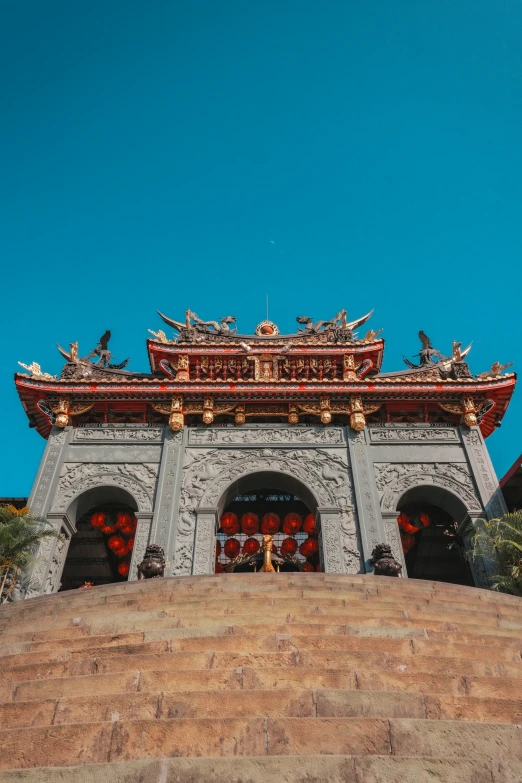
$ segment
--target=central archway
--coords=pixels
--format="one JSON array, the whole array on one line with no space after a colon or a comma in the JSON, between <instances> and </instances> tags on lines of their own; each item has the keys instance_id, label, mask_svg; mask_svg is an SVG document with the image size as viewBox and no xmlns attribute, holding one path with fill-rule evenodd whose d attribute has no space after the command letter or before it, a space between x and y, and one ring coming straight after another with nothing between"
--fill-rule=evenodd
<instances>
[{"instance_id":1,"label":"central archway","mask_svg":"<svg viewBox=\"0 0 522 783\"><path fill-rule=\"evenodd\" d=\"M219 504L220 511L216 541L216 554L214 568L215 573L245 568L243 562L246 558L258 555L262 549L263 535L268 534L272 536L274 554L284 561L279 566L281 570L322 571L318 536L319 530L316 522L318 505L315 497L309 489L294 477L272 471L262 471L241 478L228 487ZM252 562L251 567L256 568L256 564Z\"/></svg>"}]
</instances>

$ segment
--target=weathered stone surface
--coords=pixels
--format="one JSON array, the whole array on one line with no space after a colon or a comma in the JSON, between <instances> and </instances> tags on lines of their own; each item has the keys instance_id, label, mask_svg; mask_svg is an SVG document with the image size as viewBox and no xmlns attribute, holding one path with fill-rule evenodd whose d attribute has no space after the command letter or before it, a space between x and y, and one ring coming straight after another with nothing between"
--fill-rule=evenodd
<instances>
[{"instance_id":1,"label":"weathered stone surface","mask_svg":"<svg viewBox=\"0 0 522 783\"><path fill-rule=\"evenodd\" d=\"M51 783L195 783L205 779L217 783L265 783L271 779L297 783L376 783L521 783L522 632L520 599L459 586L359 576L257 574L186 577L112 585L36 599L0 609L0 739L3 744L1 783Z\"/></svg>"}]
</instances>

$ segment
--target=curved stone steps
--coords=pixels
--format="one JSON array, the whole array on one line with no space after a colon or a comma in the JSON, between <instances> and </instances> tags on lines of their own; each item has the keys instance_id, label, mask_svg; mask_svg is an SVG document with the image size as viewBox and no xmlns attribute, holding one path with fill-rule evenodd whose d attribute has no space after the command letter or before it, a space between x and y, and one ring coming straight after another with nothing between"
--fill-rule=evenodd
<instances>
[{"instance_id":1,"label":"curved stone steps","mask_svg":"<svg viewBox=\"0 0 522 783\"><path fill-rule=\"evenodd\" d=\"M226 780L351 781L469 781L474 783L522 780L522 600L462 586L362 576L256 574L166 579L107 586L46 597L0 608L0 735L0 769L19 768L19 772L0 772L0 780L85 782L90 780L167 781ZM161 756L185 757L159 762Z\"/></svg>"}]
</instances>

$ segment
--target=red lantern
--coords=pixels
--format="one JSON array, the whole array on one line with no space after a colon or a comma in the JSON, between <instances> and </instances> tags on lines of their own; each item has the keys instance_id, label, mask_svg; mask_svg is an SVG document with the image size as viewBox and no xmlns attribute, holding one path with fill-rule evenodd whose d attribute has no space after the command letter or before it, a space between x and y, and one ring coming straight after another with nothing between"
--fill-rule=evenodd
<instances>
[{"instance_id":1,"label":"red lantern","mask_svg":"<svg viewBox=\"0 0 522 783\"><path fill-rule=\"evenodd\" d=\"M283 533L286 535L293 535L297 534L300 530L302 526L302 519L300 515L296 513L289 513L285 517L283 525Z\"/></svg>"},{"instance_id":2,"label":"red lantern","mask_svg":"<svg viewBox=\"0 0 522 783\"><path fill-rule=\"evenodd\" d=\"M127 525L131 524L132 520L131 514L127 512L121 512L117 514L116 527L121 528Z\"/></svg>"},{"instance_id":3,"label":"red lantern","mask_svg":"<svg viewBox=\"0 0 522 783\"><path fill-rule=\"evenodd\" d=\"M233 559L239 555L240 549L240 543L237 539L233 538L229 538L225 543L224 547L224 551L226 558Z\"/></svg>"},{"instance_id":4,"label":"red lantern","mask_svg":"<svg viewBox=\"0 0 522 783\"><path fill-rule=\"evenodd\" d=\"M281 556L286 557L292 557L296 553L297 549L297 541L293 538L287 537L289 538L284 539L281 545L280 550Z\"/></svg>"},{"instance_id":5,"label":"red lantern","mask_svg":"<svg viewBox=\"0 0 522 783\"><path fill-rule=\"evenodd\" d=\"M127 544L124 544L124 546L115 550L114 549L114 554L119 558L125 557L129 552L129 550Z\"/></svg>"},{"instance_id":6,"label":"red lantern","mask_svg":"<svg viewBox=\"0 0 522 783\"><path fill-rule=\"evenodd\" d=\"M115 532L116 528L115 526L104 525L101 529L101 532L105 534L106 535L111 535Z\"/></svg>"},{"instance_id":7,"label":"red lantern","mask_svg":"<svg viewBox=\"0 0 522 783\"><path fill-rule=\"evenodd\" d=\"M405 555L415 544L415 540L414 536L409 533L401 533L402 545L403 551Z\"/></svg>"},{"instance_id":8,"label":"red lantern","mask_svg":"<svg viewBox=\"0 0 522 783\"><path fill-rule=\"evenodd\" d=\"M120 532L125 535L130 535L134 533L135 529L132 523L131 521L131 523L123 525L120 528Z\"/></svg>"},{"instance_id":9,"label":"red lantern","mask_svg":"<svg viewBox=\"0 0 522 783\"><path fill-rule=\"evenodd\" d=\"M420 520L423 526L426 527L430 525L431 519L428 514L427 514L423 512L423 513L420 514Z\"/></svg>"},{"instance_id":10,"label":"red lantern","mask_svg":"<svg viewBox=\"0 0 522 783\"><path fill-rule=\"evenodd\" d=\"M130 566L128 562L123 562L119 564L118 569L118 573L123 576L127 576L128 575L130 570Z\"/></svg>"},{"instance_id":11,"label":"red lantern","mask_svg":"<svg viewBox=\"0 0 522 783\"><path fill-rule=\"evenodd\" d=\"M216 558L217 558L221 555L222 549L222 545L220 540L218 538L216 541Z\"/></svg>"},{"instance_id":12,"label":"red lantern","mask_svg":"<svg viewBox=\"0 0 522 783\"><path fill-rule=\"evenodd\" d=\"M303 532L309 534L316 534L315 520L315 516L311 513L306 516L303 525Z\"/></svg>"},{"instance_id":13,"label":"red lantern","mask_svg":"<svg viewBox=\"0 0 522 783\"><path fill-rule=\"evenodd\" d=\"M299 547L299 551L302 556L306 558L310 557L318 552L319 548L317 539L308 537Z\"/></svg>"},{"instance_id":14,"label":"red lantern","mask_svg":"<svg viewBox=\"0 0 522 783\"><path fill-rule=\"evenodd\" d=\"M305 562L301 567L303 572L314 572L315 570L314 566L307 562Z\"/></svg>"},{"instance_id":15,"label":"red lantern","mask_svg":"<svg viewBox=\"0 0 522 783\"><path fill-rule=\"evenodd\" d=\"M216 561L215 566L215 573L223 573L224 568L222 563Z\"/></svg>"},{"instance_id":16,"label":"red lantern","mask_svg":"<svg viewBox=\"0 0 522 783\"><path fill-rule=\"evenodd\" d=\"M243 545L242 553L246 555L254 555L260 550L260 545L259 541L255 538L247 538Z\"/></svg>"},{"instance_id":17,"label":"red lantern","mask_svg":"<svg viewBox=\"0 0 522 783\"><path fill-rule=\"evenodd\" d=\"M125 541L122 536L118 535L112 535L108 540L108 545L111 550L115 551L120 549L125 546Z\"/></svg>"},{"instance_id":18,"label":"red lantern","mask_svg":"<svg viewBox=\"0 0 522 783\"><path fill-rule=\"evenodd\" d=\"M400 512L398 519L398 524L401 530L405 531L404 532L412 534L418 532L419 528L411 524L410 519L404 512Z\"/></svg>"},{"instance_id":19,"label":"red lantern","mask_svg":"<svg viewBox=\"0 0 522 783\"><path fill-rule=\"evenodd\" d=\"M241 522L241 528L243 533L248 536L253 536L259 532L259 518L254 512L248 512L242 515Z\"/></svg>"},{"instance_id":20,"label":"red lantern","mask_svg":"<svg viewBox=\"0 0 522 783\"><path fill-rule=\"evenodd\" d=\"M100 528L105 526L106 514L102 512L96 512L91 517L91 525L96 528Z\"/></svg>"},{"instance_id":21,"label":"red lantern","mask_svg":"<svg viewBox=\"0 0 522 783\"><path fill-rule=\"evenodd\" d=\"M226 536L232 536L237 534L240 530L239 522L237 516L231 512L227 512L222 515L220 520L221 528L223 532Z\"/></svg>"},{"instance_id":22,"label":"red lantern","mask_svg":"<svg viewBox=\"0 0 522 783\"><path fill-rule=\"evenodd\" d=\"M274 535L278 533L280 525L280 519L278 515L274 513L268 513L263 516L261 530L264 535Z\"/></svg>"},{"instance_id":23,"label":"red lantern","mask_svg":"<svg viewBox=\"0 0 522 783\"><path fill-rule=\"evenodd\" d=\"M128 539L127 543L127 547L129 551L132 551L134 546L135 540L135 539L136 538L132 537Z\"/></svg>"}]
</instances>

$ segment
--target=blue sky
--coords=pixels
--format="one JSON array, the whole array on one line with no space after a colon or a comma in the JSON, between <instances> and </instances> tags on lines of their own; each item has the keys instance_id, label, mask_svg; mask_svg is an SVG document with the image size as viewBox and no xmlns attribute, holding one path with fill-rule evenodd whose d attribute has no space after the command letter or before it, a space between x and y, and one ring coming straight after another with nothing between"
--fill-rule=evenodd
<instances>
[{"instance_id":1,"label":"blue sky","mask_svg":"<svg viewBox=\"0 0 522 783\"><path fill-rule=\"evenodd\" d=\"M474 344L469 363L474 372L486 371L494 360L521 362L520 298L521 294L522 116L522 5L520 0L375 0L366 4L325 0L169 0L88 2L6 0L1 7L0 42L1 155L0 251L3 262L1 409L3 414L0 495L28 494L45 443L28 425L12 384L18 361L38 361L47 372L58 373L63 363L54 346L78 339L85 353L108 327L113 331L112 349L119 359L130 355L133 369L148 370L145 348L147 329L161 327L156 308L178 319L189 306L205 319L236 314L241 331L250 332L264 316L266 293L270 299L270 316L285 331L292 331L299 313L327 319L344 306L352 319L375 307L371 326L386 329L385 370L400 369L402 355L418 351L417 329L423 328L442 352L449 352L453 338ZM501 427L488 441L497 472L502 475L522 450L520 391Z\"/></svg>"}]
</instances>

